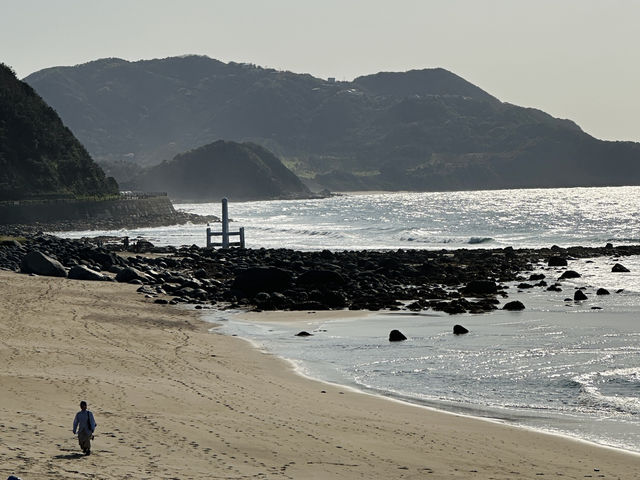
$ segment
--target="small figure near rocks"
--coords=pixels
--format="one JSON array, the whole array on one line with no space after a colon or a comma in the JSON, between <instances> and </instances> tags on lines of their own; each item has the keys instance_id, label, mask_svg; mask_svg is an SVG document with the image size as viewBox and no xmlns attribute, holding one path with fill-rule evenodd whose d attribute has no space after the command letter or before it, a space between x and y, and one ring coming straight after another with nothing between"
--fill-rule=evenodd
<instances>
[{"instance_id":1,"label":"small figure near rocks","mask_svg":"<svg viewBox=\"0 0 640 480\"><path fill-rule=\"evenodd\" d=\"M392 330L389 335L389 341L391 342L395 342L407 340L407 337L398 330Z\"/></svg>"},{"instance_id":2,"label":"small figure near rocks","mask_svg":"<svg viewBox=\"0 0 640 480\"><path fill-rule=\"evenodd\" d=\"M504 310L511 311L517 311L524 310L525 308L524 304L522 302L515 300L517 301L512 301L505 304L502 309Z\"/></svg>"},{"instance_id":3,"label":"small figure near rocks","mask_svg":"<svg viewBox=\"0 0 640 480\"><path fill-rule=\"evenodd\" d=\"M294 336L305 337L313 336L312 334L306 331L301 331Z\"/></svg>"},{"instance_id":4,"label":"small figure near rocks","mask_svg":"<svg viewBox=\"0 0 640 480\"><path fill-rule=\"evenodd\" d=\"M453 332L455 335L459 335L466 334L470 331L464 327L460 325L456 324L453 328Z\"/></svg>"},{"instance_id":5,"label":"small figure near rocks","mask_svg":"<svg viewBox=\"0 0 640 480\"><path fill-rule=\"evenodd\" d=\"M587 300L588 297L581 291L583 290L576 290L574 294L574 301L580 301Z\"/></svg>"},{"instance_id":6,"label":"small figure near rocks","mask_svg":"<svg viewBox=\"0 0 640 480\"><path fill-rule=\"evenodd\" d=\"M624 266L618 263L616 263L612 268L611 272L618 273L630 272L630 270Z\"/></svg>"}]
</instances>

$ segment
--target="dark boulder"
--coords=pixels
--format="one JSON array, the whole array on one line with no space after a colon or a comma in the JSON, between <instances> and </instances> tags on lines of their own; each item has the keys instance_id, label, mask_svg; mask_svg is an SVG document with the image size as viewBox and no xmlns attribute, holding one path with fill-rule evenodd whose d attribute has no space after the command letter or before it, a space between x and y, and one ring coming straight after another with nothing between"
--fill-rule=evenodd
<instances>
[{"instance_id":1,"label":"dark boulder","mask_svg":"<svg viewBox=\"0 0 640 480\"><path fill-rule=\"evenodd\" d=\"M515 300L517 301L512 301L505 304L502 309L504 310L511 311L520 311L525 309L525 307L523 303L519 301Z\"/></svg>"},{"instance_id":2,"label":"dark boulder","mask_svg":"<svg viewBox=\"0 0 640 480\"><path fill-rule=\"evenodd\" d=\"M466 295L489 295L496 294L498 290L498 286L495 282L488 280L473 280L468 282L466 286L461 289L461 292Z\"/></svg>"},{"instance_id":3,"label":"dark boulder","mask_svg":"<svg viewBox=\"0 0 640 480\"><path fill-rule=\"evenodd\" d=\"M292 282L292 274L288 271L274 267L253 267L242 271L235 276L231 289L239 290L249 295L254 295L259 292L267 292L282 291L288 288Z\"/></svg>"},{"instance_id":4,"label":"dark boulder","mask_svg":"<svg viewBox=\"0 0 640 480\"><path fill-rule=\"evenodd\" d=\"M347 299L344 293L338 291L330 290L321 294L320 301L328 306L332 309L341 309L347 307Z\"/></svg>"},{"instance_id":5,"label":"dark boulder","mask_svg":"<svg viewBox=\"0 0 640 480\"><path fill-rule=\"evenodd\" d=\"M24 256L21 262L21 272L26 273L31 273L44 276L63 277L67 276L66 270L60 262L38 251L31 251Z\"/></svg>"},{"instance_id":6,"label":"dark boulder","mask_svg":"<svg viewBox=\"0 0 640 480\"><path fill-rule=\"evenodd\" d=\"M630 270L618 263L616 263L612 268L611 272L618 273L630 272Z\"/></svg>"},{"instance_id":7,"label":"dark boulder","mask_svg":"<svg viewBox=\"0 0 640 480\"><path fill-rule=\"evenodd\" d=\"M470 331L464 327L460 325L456 324L453 328L453 332L455 335L459 335L466 334Z\"/></svg>"},{"instance_id":8,"label":"dark boulder","mask_svg":"<svg viewBox=\"0 0 640 480\"><path fill-rule=\"evenodd\" d=\"M558 256L553 256L549 258L548 262L548 266L552 267L563 266L567 266L568 264L566 259L562 257Z\"/></svg>"},{"instance_id":9,"label":"dark boulder","mask_svg":"<svg viewBox=\"0 0 640 480\"><path fill-rule=\"evenodd\" d=\"M560 280L565 279L581 278L581 274L572 270L568 270L564 272L563 273L559 278Z\"/></svg>"},{"instance_id":10,"label":"dark boulder","mask_svg":"<svg viewBox=\"0 0 640 480\"><path fill-rule=\"evenodd\" d=\"M576 290L574 294L574 301L580 301L587 300L588 297L580 290Z\"/></svg>"},{"instance_id":11,"label":"dark boulder","mask_svg":"<svg viewBox=\"0 0 640 480\"><path fill-rule=\"evenodd\" d=\"M531 281L543 280L545 277L545 275L541 273L537 274L531 274L529 278L530 282Z\"/></svg>"},{"instance_id":12,"label":"dark boulder","mask_svg":"<svg viewBox=\"0 0 640 480\"><path fill-rule=\"evenodd\" d=\"M392 342L397 342L407 340L407 337L398 330L392 330L389 335L389 341Z\"/></svg>"},{"instance_id":13,"label":"dark boulder","mask_svg":"<svg viewBox=\"0 0 640 480\"><path fill-rule=\"evenodd\" d=\"M126 283L133 283L137 281L144 283L149 280L149 276L137 269L132 267L126 267L117 274L115 278L117 282Z\"/></svg>"},{"instance_id":14,"label":"dark boulder","mask_svg":"<svg viewBox=\"0 0 640 480\"><path fill-rule=\"evenodd\" d=\"M313 336L312 334L306 331L300 331L300 332L295 335L295 336L302 337L306 337Z\"/></svg>"},{"instance_id":15,"label":"dark boulder","mask_svg":"<svg viewBox=\"0 0 640 480\"><path fill-rule=\"evenodd\" d=\"M603 288L599 288L596 292L596 295L609 295L610 293L607 289Z\"/></svg>"},{"instance_id":16,"label":"dark boulder","mask_svg":"<svg viewBox=\"0 0 640 480\"><path fill-rule=\"evenodd\" d=\"M326 285L342 285L345 283L345 279L340 273L329 270L310 270L300 275L296 280L296 284L300 286L306 286L311 285L315 286Z\"/></svg>"},{"instance_id":17,"label":"dark boulder","mask_svg":"<svg viewBox=\"0 0 640 480\"><path fill-rule=\"evenodd\" d=\"M80 280L97 281L105 281L106 277L102 274L83 265L75 265L69 270L68 277L70 279Z\"/></svg>"}]
</instances>

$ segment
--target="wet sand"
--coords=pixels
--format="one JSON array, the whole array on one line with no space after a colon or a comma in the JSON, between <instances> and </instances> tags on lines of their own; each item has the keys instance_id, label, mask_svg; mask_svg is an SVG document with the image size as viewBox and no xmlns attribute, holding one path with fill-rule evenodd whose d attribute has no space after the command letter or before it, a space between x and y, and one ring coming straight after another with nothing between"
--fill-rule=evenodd
<instances>
[{"instance_id":1,"label":"wet sand","mask_svg":"<svg viewBox=\"0 0 640 480\"><path fill-rule=\"evenodd\" d=\"M593 478L626 479L640 478L640 456L559 437L408 405L310 380L295 374L287 362L257 350L243 340L211 333L195 312L159 305L135 292L135 286L112 283L94 283L0 272L0 477L14 474L24 479L137 478L284 478L303 479L400 478L467 479ZM70 429L81 398L87 400L98 424L91 456L83 456Z\"/></svg>"}]
</instances>

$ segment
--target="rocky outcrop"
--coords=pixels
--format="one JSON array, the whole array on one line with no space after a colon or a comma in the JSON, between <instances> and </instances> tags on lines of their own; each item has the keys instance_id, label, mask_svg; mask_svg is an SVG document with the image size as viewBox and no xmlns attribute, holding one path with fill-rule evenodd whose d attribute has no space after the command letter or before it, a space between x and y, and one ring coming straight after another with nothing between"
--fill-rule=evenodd
<instances>
[{"instance_id":1,"label":"rocky outcrop","mask_svg":"<svg viewBox=\"0 0 640 480\"><path fill-rule=\"evenodd\" d=\"M273 267L253 267L242 271L237 274L231 288L237 290L246 295L254 295L259 292L270 292L281 291L289 287L292 282L292 274L285 270Z\"/></svg>"},{"instance_id":2,"label":"rocky outcrop","mask_svg":"<svg viewBox=\"0 0 640 480\"><path fill-rule=\"evenodd\" d=\"M46 276L61 277L66 277L67 273L64 267L59 261L48 256L39 251L31 251L22 258L21 265L21 271L24 273L29 273Z\"/></svg>"},{"instance_id":3,"label":"rocky outcrop","mask_svg":"<svg viewBox=\"0 0 640 480\"><path fill-rule=\"evenodd\" d=\"M257 308L265 310L325 310L330 309L423 311L428 309L452 314L489 312L500 303L496 296L508 297L508 289L498 288L498 294L469 299L461 292L472 282L484 278L488 282L514 282L532 271L535 265L548 255L548 250L514 249L432 251L423 250L316 252L302 252L283 249L223 249L217 250L192 247L150 247L149 255L114 255L123 248L122 242L109 243L99 246L96 239L68 240L41 234L35 235L13 231L13 236L0 243L0 268L18 271L30 252L43 252L60 263L63 270L82 265L95 272L125 282L141 284L140 293L155 299L165 299L170 303L215 304L220 308ZM569 252L573 258L616 255L640 255L640 246L615 247L610 251L603 248L572 248ZM337 272L345 282L308 283L296 281L311 271ZM501 308L525 308L521 302L509 302Z\"/></svg>"}]
</instances>

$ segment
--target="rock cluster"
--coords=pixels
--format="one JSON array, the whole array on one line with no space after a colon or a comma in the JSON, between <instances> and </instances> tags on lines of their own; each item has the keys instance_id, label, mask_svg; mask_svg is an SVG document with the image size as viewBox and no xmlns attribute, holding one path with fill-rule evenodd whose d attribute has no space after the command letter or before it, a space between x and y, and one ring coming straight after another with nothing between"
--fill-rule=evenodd
<instances>
[{"instance_id":1,"label":"rock cluster","mask_svg":"<svg viewBox=\"0 0 640 480\"><path fill-rule=\"evenodd\" d=\"M546 249L514 249L435 251L424 250L316 252L303 252L284 249L237 249L215 250L196 247L154 247L146 241L145 248L154 255L145 255L120 252L122 243L102 246L90 240L70 240L48 235L22 233L20 241L8 239L0 243L0 268L44 275L56 274L84 280L106 280L138 284L141 293L157 299L158 303L218 304L219 308L252 308L262 310L310 310L347 309L361 310L398 309L419 310L432 309L453 314L467 312L478 313L496 309L500 301L497 297L506 297L504 283L522 279L521 274L533 269L533 265L549 258L553 254L572 258L614 254L620 256L640 253L640 247L619 247L615 249ZM34 259L45 265L41 271L32 266ZM537 286L545 286L544 279L529 277L531 281L540 280ZM49 268L58 273L47 273Z\"/></svg>"}]
</instances>

